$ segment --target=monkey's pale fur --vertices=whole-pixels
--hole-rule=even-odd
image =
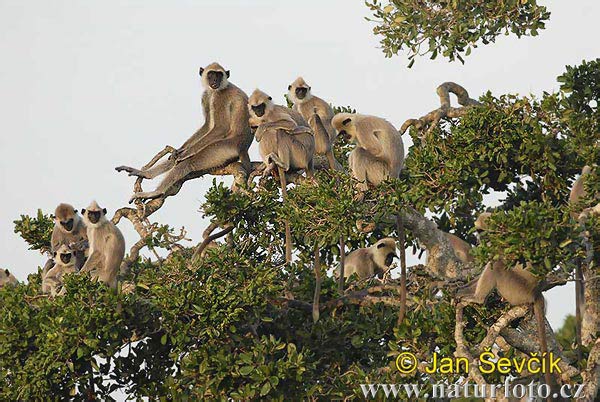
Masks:
[[[468,264],[473,263],[474,259],[471,253],[472,249],[472,245],[457,236],[453,234],[444,232],[444,235],[449,243],[457,258],[464,264]]]
[[[121,231],[110,221],[106,217],[106,209],[101,208],[94,200],[87,209],[81,210],[87,227],[87,234],[90,245],[90,256],[81,270],[83,272],[89,272],[92,278],[103,282],[112,288],[116,288],[119,269],[125,253],[125,242]]]
[[[570,214],[574,219],[582,221],[591,215],[596,215],[600,213],[600,204],[590,208],[580,209],[582,208],[576,208],[583,199],[587,197],[587,192],[584,185],[586,178],[592,171],[592,167],[587,165],[582,168],[581,175],[575,182],[571,190],[569,198],[569,205],[573,208]]]
[[[0,288],[6,285],[14,285],[18,284],[18,280],[16,278],[9,270],[10,269],[0,269]]]
[[[497,289],[500,295],[513,306],[526,304],[533,305],[535,314],[542,353],[547,352],[547,342],[545,332],[545,302],[540,287],[540,280],[520,264],[516,264],[511,270],[507,267],[502,258],[489,262],[479,276],[457,291],[457,298],[464,302],[483,304],[486,298],[493,289]],[[475,228],[479,230],[488,230],[488,220],[491,215],[488,211],[478,216],[475,222]],[[548,385],[553,388],[554,380],[548,371],[545,376]]]
[[[310,129],[300,114],[282,106],[274,104],[270,96],[257,89],[251,95],[248,102],[248,108],[250,115],[250,123],[252,127],[257,127],[255,137],[259,144],[259,151],[264,163],[268,166],[274,162],[285,171],[305,170],[307,176],[311,177],[313,173],[314,138]]]
[[[293,103],[293,110],[298,111],[308,123],[314,134],[315,142],[315,154],[326,156],[331,169],[342,170],[341,166],[334,156],[332,149],[336,138],[336,134],[331,124],[334,112],[330,105],[322,99],[312,94],[310,86],[306,83],[302,77],[298,77],[293,83],[288,86],[288,97]]]
[[[501,259],[495,261],[488,263],[479,277],[468,284],[458,293],[461,299],[467,301],[481,304],[493,289],[497,288],[502,297],[506,299],[510,304],[514,305],[534,303],[541,295],[537,288],[539,281],[534,275],[524,268],[519,263],[513,268],[509,270]],[[492,214],[489,212],[483,212],[477,218],[474,225],[477,230],[484,231],[489,230],[488,220]]]
[[[79,269],[83,266],[88,249],[87,242],[87,230],[85,224],[76,210],[70,204],[62,203],[56,207],[54,215],[54,226],[51,239],[51,249],[52,253],[56,252],[61,245],[65,244],[74,249],[76,260],[76,268]]]
[[[369,184],[376,185],[389,178],[398,178],[404,163],[404,149],[402,139],[400,134],[393,125],[384,119],[378,117],[346,113],[338,113],[332,120],[332,125],[339,135],[348,135],[351,141],[358,146],[350,153],[349,162],[353,177],[361,183],[359,189],[366,190]]]
[[[54,266],[47,272],[43,275],[41,288],[43,293],[49,294],[53,297],[64,294],[65,290],[63,287],[63,275],[77,272],[76,261],[76,251],[72,249],[66,244],[63,244],[53,253],[54,257]]]
[[[359,279],[363,279],[371,277],[377,274],[380,277],[388,270],[394,257],[397,257],[396,252],[396,241],[392,238],[385,238],[378,241],[370,247],[357,249],[348,254],[345,259],[344,274],[345,279],[356,273]],[[339,272],[336,269],[336,274]]]
[[[140,170],[125,166],[116,167],[116,171],[125,171],[132,175],[150,179],[154,178],[162,174],[167,173],[155,191],[134,193],[130,201],[137,199],[146,200],[175,194],[184,182],[191,177],[196,177],[239,160],[248,172],[251,168],[248,151],[253,139],[249,124],[249,117],[247,107],[248,97],[243,91],[228,80],[230,73],[217,63],[212,63],[205,68],[200,68],[200,73],[205,90],[202,97],[202,104],[205,121],[203,126],[194,134],[166,161],[146,170]]]

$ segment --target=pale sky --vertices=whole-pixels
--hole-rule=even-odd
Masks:
[[[246,1],[0,1],[0,52],[2,59],[0,81],[0,145],[4,152],[0,161],[2,204],[0,211],[1,267],[11,269],[21,281],[46,261],[39,253],[27,250],[27,244],[13,232],[13,222],[21,213],[34,215],[39,207],[49,213],[62,201],[83,209],[94,198],[111,213],[126,204],[132,192],[133,179],[114,171],[115,165],[141,166],[167,144],[179,147],[202,123],[201,86],[197,69],[216,60],[231,71],[231,81],[248,93],[258,87],[282,104],[287,85],[301,74],[312,87],[315,94],[336,105],[351,105],[362,113],[383,116],[399,127],[405,119],[423,115],[439,105],[434,89],[443,81],[454,81],[464,86],[474,98],[490,89],[496,96],[505,93],[536,94],[558,88],[555,78],[569,65],[600,56],[596,24],[600,7],[599,1],[541,1],[553,12],[548,27],[535,38],[500,37],[496,44],[475,49],[464,65],[440,60],[419,59],[410,70],[405,57],[384,58],[370,23],[363,18],[370,14],[362,0]],[[196,243],[207,224],[198,209],[212,180],[211,175],[186,183],[177,197],[171,197],[153,219],[176,227],[185,226]],[[573,286],[566,286],[546,293],[548,316],[554,328],[560,326],[565,315],[574,312]],[[120,226],[130,246],[137,236],[126,220]],[[154,189],[158,182],[144,182],[144,189]],[[252,160],[258,160],[257,145],[253,145]],[[409,137],[404,135],[405,149],[410,145]]]

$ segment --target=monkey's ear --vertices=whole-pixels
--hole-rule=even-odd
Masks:
[[[78,210],[76,209],[74,209],[74,213],[77,214],[78,212]]]
[[[230,76],[230,70],[227,70],[226,73],[227,78],[231,77]]]
[[[8,277],[10,274],[10,273],[9,269],[5,269],[5,273]]]
[[[108,214],[107,213],[107,209],[106,208],[102,208],[104,209],[102,210],[104,215]]]
[[[292,86],[290,85],[288,85],[288,90],[291,90]]]
[[[202,76],[204,71],[204,69],[205,68],[201,67],[199,69],[199,75]]]
[[[342,123],[344,125],[346,125],[351,122],[351,118],[349,118],[345,119]]]
[[[269,95],[268,100],[272,100],[272,97],[270,96]]]
[[[82,209],[81,212],[82,216],[84,213],[85,215],[86,209]]]

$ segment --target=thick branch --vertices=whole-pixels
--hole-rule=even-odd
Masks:
[[[437,87],[436,91],[440,99],[440,108],[436,109],[425,115],[417,119],[409,119],[401,126],[400,133],[403,134],[410,126],[414,126],[416,129],[421,131],[427,129],[427,134],[431,134],[442,118],[455,118],[463,116],[469,108],[476,105],[481,105],[478,101],[470,98],[467,91],[461,86],[452,82],[446,82]],[[450,98],[450,93],[456,94],[459,104],[463,107],[455,108],[451,107]]]
[[[481,353],[487,348],[491,348],[499,335],[502,329],[506,328],[512,321],[516,319],[524,316],[528,313],[529,309],[526,305],[522,305],[514,307],[504,314],[490,327],[486,336],[483,341],[479,345],[479,352]]]
[[[456,346],[455,356],[465,358],[469,361],[469,377],[475,381],[479,386],[487,384],[486,381],[478,368],[478,359],[474,358],[465,343],[463,332],[465,325],[463,318],[463,312],[465,304],[459,303],[456,308],[455,338]]]
[[[425,269],[434,276],[445,279],[463,279],[469,271],[465,267],[455,254],[448,240],[443,231],[439,230],[434,222],[427,218],[411,207],[405,207],[402,212],[402,223],[419,241],[428,251],[428,261]]]

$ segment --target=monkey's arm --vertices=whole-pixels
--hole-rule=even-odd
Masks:
[[[247,107],[246,105],[241,105],[239,100],[234,100],[232,104],[223,106],[230,109],[229,118],[229,122],[224,118],[215,119],[214,116],[210,118],[211,124],[205,133],[192,142],[185,148],[181,149],[176,152],[176,158],[177,162],[183,161],[197,154],[207,147],[225,139],[229,138],[233,135],[239,135],[239,132],[233,132],[232,130],[237,128],[238,123],[241,127],[242,122],[238,120],[235,124],[230,120],[236,120],[236,117],[243,115]],[[212,110],[214,114],[216,111]]]
[[[205,120],[203,126],[194,133],[189,139],[185,141],[183,145],[177,149],[176,154],[181,153],[185,149],[187,149],[192,146],[200,140],[209,130],[211,123],[211,119],[209,107],[209,96],[207,92],[205,92],[202,98],[202,105],[204,118]]]
[[[100,261],[101,257],[101,253],[97,251],[93,251],[81,269],[80,272],[89,272],[93,270]]]
[[[365,133],[359,128],[357,131],[357,141],[360,146],[372,155],[376,157],[381,156],[384,152],[383,147],[378,137],[382,132],[378,130],[369,131]]]

